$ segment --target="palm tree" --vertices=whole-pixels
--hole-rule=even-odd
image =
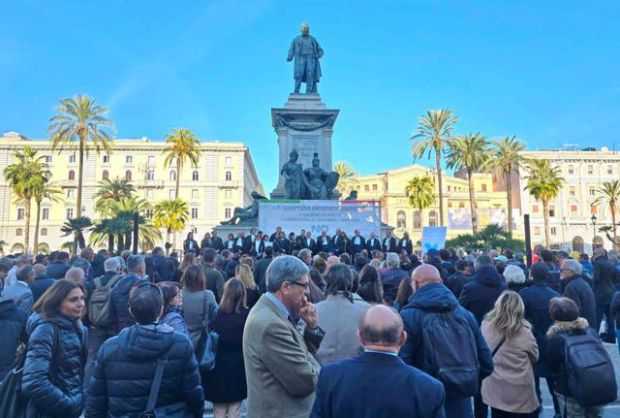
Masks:
[[[339,174],[339,180],[341,181],[345,181],[350,178],[356,175],[356,172],[351,165],[350,166],[347,162],[340,160],[342,161],[337,161],[334,165],[334,171]]]
[[[508,232],[512,237],[513,224],[512,191],[512,173],[517,170],[523,165],[524,159],[519,153],[525,149],[525,144],[519,140],[514,135],[511,138],[507,137],[493,142],[494,148],[491,156],[484,165],[483,170],[493,173],[496,177],[503,177],[505,182],[508,214]]]
[[[71,219],[67,220],[61,227],[61,231],[66,236],[73,234],[74,238],[73,246],[72,250],[74,255],[77,254],[77,249],[83,249],[86,245],[84,236],[84,232],[94,226],[90,218],[83,216]]]
[[[617,231],[616,218],[618,207],[618,203],[620,199],[620,180],[616,180],[612,181],[607,181],[602,183],[596,190],[598,197],[594,200],[593,204],[598,204],[606,201],[610,209],[612,220],[611,228],[613,240],[613,248],[616,249],[617,245]]]
[[[165,228],[167,233],[167,241],[169,241],[170,235],[173,234],[173,249],[176,244],[176,232],[184,229],[189,216],[189,209],[187,203],[181,199],[168,199],[157,203],[154,208],[153,225],[159,228]]]
[[[543,215],[545,234],[545,241],[548,249],[550,245],[549,214],[548,207],[549,201],[557,197],[562,187],[564,179],[559,175],[560,171],[559,167],[552,166],[548,160],[531,159],[526,161],[527,167],[529,174],[526,178],[527,182],[524,190],[528,190],[530,194],[537,200],[542,201],[543,211]]]
[[[447,145],[458,118],[452,114],[452,110],[447,109],[431,110],[419,118],[419,125],[417,129],[417,133],[413,135],[411,139],[415,142],[412,148],[412,152],[414,159],[421,158],[428,150],[428,158],[430,158],[431,152],[435,151],[435,165],[437,176],[437,182],[439,199],[440,221],[442,227],[444,223],[443,196],[442,180],[441,159],[443,150]]]
[[[82,198],[84,157],[93,147],[98,155],[103,148],[108,155],[111,150],[110,143],[111,139],[110,135],[105,128],[112,126],[112,122],[104,116],[109,110],[98,105],[95,100],[85,95],[78,95],[74,97],[62,99],[56,110],[60,113],[51,118],[48,130],[52,140],[52,149],[61,152],[67,147],[73,150],[77,145],[79,160],[76,217],[82,217]]]
[[[407,184],[405,188],[405,192],[408,198],[409,204],[419,210],[420,220],[420,226],[423,227],[423,210],[433,205],[436,199],[435,192],[435,187],[433,179],[428,175],[424,176],[413,177]]]
[[[167,155],[164,162],[165,166],[171,166],[174,161],[176,161],[176,182],[175,199],[178,199],[179,195],[181,172],[188,159],[194,169],[197,165],[201,154],[200,143],[196,135],[192,133],[189,129],[182,129],[173,129],[171,134],[167,135],[165,139],[168,146],[163,152]]]
[[[26,146],[22,151],[16,151],[14,156],[16,161],[4,169],[4,175],[9,185],[16,196],[15,200],[24,205],[25,233],[24,249],[27,254],[29,250],[30,238],[31,203],[37,189],[41,187],[43,183],[47,182],[51,175],[45,162],[43,156],[37,156],[37,152],[30,147]]]
[[[100,213],[108,212],[117,202],[133,197],[136,190],[134,186],[124,178],[117,177],[113,180],[105,179],[99,183],[99,187],[94,196],[95,200],[95,209]]]
[[[473,173],[479,170],[489,157],[488,142],[485,137],[479,133],[470,134],[453,138],[449,143],[447,158],[447,166],[456,170],[465,169],[467,174],[470,202],[472,226],[472,231],[475,235],[478,231],[478,221],[473,178]]]
[[[34,235],[33,253],[36,254],[38,253],[41,211],[41,204],[44,199],[47,199],[53,202],[57,202],[61,200],[62,191],[48,181],[50,180],[46,178],[46,180],[37,187],[36,187],[33,195],[36,206],[36,215]]]

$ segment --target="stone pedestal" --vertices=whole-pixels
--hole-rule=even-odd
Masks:
[[[283,108],[272,108],[271,112],[272,118],[272,124],[278,136],[279,154],[278,172],[279,180],[277,186],[271,194],[271,199],[280,199],[284,197],[284,180],[279,172],[281,168],[289,159],[290,152],[294,149],[299,153],[298,162],[302,164],[304,169],[312,166],[313,153],[318,153],[321,168],[328,172],[332,172],[332,135],[335,122],[339,113],[339,109],[328,109],[318,94],[290,94],[288,99]]]

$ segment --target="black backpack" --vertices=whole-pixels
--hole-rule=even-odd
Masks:
[[[574,399],[583,407],[600,406],[608,404],[616,400],[617,394],[617,384],[613,365],[607,352],[602,343],[592,330],[588,329],[585,334],[564,336],[565,344],[565,364],[568,388]]]
[[[424,370],[428,373],[442,382],[448,396],[455,397],[470,397],[477,393],[479,382],[479,362],[476,341],[468,319],[457,316],[454,310],[445,312],[427,312],[423,315],[422,324],[424,359]]]

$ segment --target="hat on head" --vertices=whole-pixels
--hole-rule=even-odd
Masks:
[[[500,261],[504,263],[506,263],[508,262],[508,258],[507,257],[503,255],[499,255],[494,258],[495,261]]]

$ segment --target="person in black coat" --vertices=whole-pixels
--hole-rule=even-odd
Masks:
[[[217,351],[215,368],[203,376],[203,384],[205,392],[205,398],[214,403],[214,414],[221,416],[226,416],[226,412],[235,417],[235,412],[239,410],[242,400],[247,397],[247,387],[242,348],[243,330],[250,310],[246,305],[246,290],[244,284],[239,279],[231,279],[225,285],[223,299],[212,323],[212,329],[220,335]]]
[[[332,239],[328,236],[326,231],[324,229],[322,232],[321,230],[321,234],[317,239],[317,251],[320,252],[324,252],[328,253],[333,252],[333,244]]]
[[[618,272],[613,264],[608,258],[606,250],[602,248],[598,248],[594,251],[593,260],[593,275],[594,291],[596,302],[596,309],[597,317],[596,328],[598,331],[603,318],[606,318],[606,329],[601,336],[604,341],[612,343],[615,342],[615,332],[614,319],[610,311],[611,302],[615,288],[615,285],[618,281]]]
[[[224,245],[221,237],[218,236],[216,231],[212,231],[211,238],[211,248],[213,248],[218,251],[221,251],[224,247]]]
[[[316,395],[310,418],[355,418],[359,417],[392,418],[400,417],[437,418],[444,416],[443,407],[445,392],[442,384],[422,371],[407,365],[396,355],[407,339],[401,318],[387,306],[377,305],[370,308],[363,314],[358,333],[359,339],[364,348],[364,352],[358,356],[331,364],[322,368],[316,390]]]
[[[203,238],[200,243],[200,249],[201,251],[205,249],[206,248],[213,248],[212,244],[211,235],[209,232],[206,232],[203,237]]]
[[[317,251],[317,245],[316,240],[312,238],[312,234],[311,231],[306,231],[304,237],[299,237],[299,245],[300,245],[299,249],[309,249],[314,255]]]
[[[127,263],[128,274],[118,281],[110,294],[109,307],[109,313],[110,331],[116,334],[125,328],[134,324],[135,320],[128,310],[128,304],[130,297],[130,293],[133,288],[140,284],[149,282],[145,276],[145,271],[146,267],[143,256],[139,255],[133,255],[128,258]]]
[[[352,236],[350,240],[350,244],[351,254],[354,255],[359,253],[366,248],[366,242],[365,238],[361,235],[360,229],[356,229],[353,236]]]
[[[187,336],[176,332],[168,325],[157,322],[163,308],[163,297],[160,289],[150,284],[142,284],[133,292],[128,306],[138,324],[125,329],[117,336],[106,341],[102,346],[94,366],[87,390],[85,418],[106,418],[110,416],[127,416],[143,412],[146,408],[158,360],[165,360],[165,365],[156,407],[178,406],[197,418],[203,416],[204,394],[200,382],[198,366],[191,342]]]
[[[66,272],[69,268],[68,264],[69,258],[69,253],[62,251],[57,253],[55,259],[48,264],[46,270],[46,275],[55,279],[60,279],[64,278]]]
[[[42,272],[44,273],[35,275],[34,281],[30,284],[30,288],[32,292],[33,296],[34,303],[36,303],[46,290],[53,285],[56,279],[47,275],[45,271]],[[36,273],[36,267],[42,265],[36,265],[32,267],[34,267]]]
[[[367,241],[366,242],[366,248],[370,254],[371,252],[375,250],[382,250],[380,241],[376,236],[375,232],[371,232]]]
[[[332,240],[335,254],[338,255],[342,254],[346,252],[349,246],[348,238],[347,238],[345,233],[339,229],[337,229],[335,234]]]
[[[83,287],[67,280],[62,279],[55,282],[49,290],[41,309],[42,319],[30,335],[21,386],[22,392],[29,400],[27,416],[39,416],[36,414],[58,417],[76,418],[80,416],[84,405],[82,372],[86,359],[86,332],[79,320],[85,312],[85,303]]]
[[[499,296],[507,287],[502,277],[498,274],[493,265],[493,261],[488,255],[481,255],[475,261],[475,267],[476,271],[472,280],[467,284],[463,288],[458,302],[466,309],[473,313],[480,325],[485,315],[493,309],[495,302]]]
[[[398,250],[399,254],[400,253],[404,251],[408,254],[412,254],[413,250],[413,245],[408,233],[406,232],[405,232],[402,239],[400,239],[397,246]]]
[[[400,284],[402,280],[409,280],[409,273],[400,269],[400,257],[395,253],[388,253],[385,262],[387,270],[381,272],[380,276],[384,292],[385,303],[391,304],[395,300]]]
[[[0,342],[0,381],[2,381],[6,375],[11,369],[15,360],[15,353],[20,342],[25,341],[25,327],[27,316],[25,313],[18,310],[13,300],[8,300],[0,301],[0,330],[2,330],[2,338]]]
[[[390,231],[386,232],[385,237],[382,242],[382,248],[383,252],[395,252],[399,249],[397,249],[397,244],[396,239],[391,235],[393,234]]]
[[[457,299],[459,298],[463,288],[472,278],[470,274],[469,265],[465,260],[459,260],[455,266],[455,272],[449,277],[447,281],[446,286],[450,289]]]
[[[561,272],[563,283],[563,291],[562,295],[571,299],[576,303],[580,311],[580,316],[586,319],[590,327],[598,331],[596,317],[596,305],[595,296],[591,286],[586,278],[582,274],[582,264],[575,260],[563,260],[561,267]]]
[[[183,243],[183,248],[184,252],[193,252],[196,254],[198,254],[200,248],[197,241],[195,240],[193,236],[193,232],[189,232],[186,239]]]
[[[539,352],[539,357],[537,361],[533,366],[534,370],[536,391],[540,402],[542,403],[540,384],[540,378],[546,378],[548,388],[553,401],[554,409],[556,415],[560,414],[558,403],[554,390],[555,385],[555,381],[548,367],[546,357],[546,334],[549,328],[553,323],[549,311],[549,301],[555,297],[561,296],[547,285],[549,272],[546,266],[542,263],[535,263],[530,270],[530,275],[533,281],[529,287],[523,289],[520,293],[522,299],[525,307],[525,317],[532,326],[532,331],[537,343]],[[523,271],[517,266],[511,266],[521,272]]]

